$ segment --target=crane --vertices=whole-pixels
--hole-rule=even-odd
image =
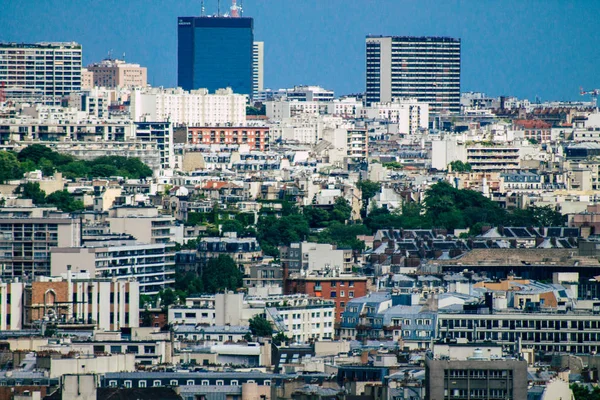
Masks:
[[[590,95],[594,108],[597,108],[597,99],[599,95],[600,97],[600,89],[587,90],[587,91],[580,87],[580,95]]]

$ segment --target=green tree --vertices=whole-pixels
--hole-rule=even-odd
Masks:
[[[249,326],[251,331],[254,336],[259,337],[271,337],[273,333],[273,329],[270,322],[266,320],[266,319],[259,315],[256,315],[249,320]]]
[[[335,202],[330,218],[333,221],[344,223],[351,218],[352,207],[350,205],[347,200],[342,197],[337,197]]]
[[[159,299],[160,297],[161,303],[161,307],[164,309],[168,308],[170,305],[177,304],[178,300],[178,296],[177,296],[176,292],[169,288],[161,290],[158,294]]]
[[[19,179],[23,177],[23,170],[19,161],[14,153],[6,151],[0,151],[0,183],[4,183],[9,180],[15,179]]]
[[[274,344],[279,346],[280,345],[283,343],[287,343],[291,341],[292,340],[288,337],[282,332],[278,332],[277,334],[273,336],[273,340],[272,341]]]
[[[45,204],[46,200],[46,193],[40,189],[40,184],[37,182],[28,182],[18,186],[15,190],[15,194],[18,194],[20,197],[32,200],[34,204]]]
[[[381,183],[368,180],[362,180],[357,183],[357,188],[361,190],[361,197],[363,202],[362,209],[363,218],[366,217],[366,211],[368,210],[370,200],[381,190]]]
[[[51,149],[46,146],[38,144],[34,144],[24,148],[19,152],[17,156],[19,161],[23,162],[27,160],[31,161],[35,164],[38,165],[42,159],[52,160],[55,159],[54,153]]]
[[[46,203],[55,205],[59,209],[65,212],[74,212],[83,210],[84,206],[82,202],[74,199],[71,195],[67,190],[53,192],[46,197]]]
[[[242,237],[245,228],[243,224],[241,222],[237,220],[233,220],[229,219],[229,220],[224,221],[222,225],[221,226],[221,230],[223,233],[230,232],[234,232],[236,233],[238,237]]]
[[[243,286],[243,275],[233,259],[227,255],[220,255],[219,257],[210,259],[207,264],[203,269],[201,278],[204,291],[213,294],[223,290],[235,290]]]
[[[364,242],[357,239],[357,235],[364,235],[370,233],[367,227],[361,224],[351,225],[346,225],[336,221],[331,223],[327,229],[320,233],[317,237],[318,242],[323,243],[328,243],[337,245],[340,248],[350,248],[354,250],[364,250]]]
[[[152,327],[154,322],[154,320],[151,312],[147,309],[145,309],[142,314],[142,327]]]
[[[329,221],[330,215],[327,211],[317,207],[310,206],[306,206],[303,210],[303,215],[309,224],[310,228],[321,228],[326,226]]]
[[[87,177],[92,175],[92,170],[88,163],[81,161],[75,161],[67,164],[60,168],[60,170],[63,174],[65,178],[72,179],[83,177]]]
[[[449,164],[450,169],[451,168],[452,172],[469,172],[473,169],[469,163],[463,163],[463,162],[459,160],[455,160]]]

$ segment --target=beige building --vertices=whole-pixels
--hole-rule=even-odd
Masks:
[[[138,64],[127,63],[123,60],[111,59],[106,59],[100,62],[88,65],[87,70],[93,74],[93,85],[111,88],[122,87],[143,87],[147,86],[147,71],[146,67],[142,67]]]
[[[154,207],[132,207],[120,207],[110,210],[107,220],[110,226],[111,233],[131,234],[140,242],[145,244],[168,243],[174,235],[174,224],[175,218],[167,216],[162,216],[158,214],[158,209]]]
[[[86,68],[82,68],[81,73],[81,90],[85,90],[92,89],[94,86],[94,74]]]

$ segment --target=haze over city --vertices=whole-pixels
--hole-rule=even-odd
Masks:
[[[462,91],[481,91],[493,96],[512,95],[534,101],[537,95],[543,100],[580,100],[579,87],[594,88],[599,86],[600,33],[596,19],[600,12],[600,2],[594,0],[569,2],[557,0],[541,1],[432,1],[307,0],[303,1],[248,0],[243,2],[244,15],[255,18],[255,39],[265,41],[265,86],[276,89],[298,84],[318,84],[341,94],[364,92],[365,34],[459,37],[462,41]],[[177,16],[200,16],[201,1],[120,1],[2,0],[0,9],[0,40],[26,42],[49,41],[75,41],[83,44],[84,64],[103,58],[112,50],[114,58],[123,56],[148,67],[148,81],[154,86],[176,87]],[[217,13],[217,0],[205,0],[206,14]],[[226,10],[229,2],[222,0],[222,9]]]

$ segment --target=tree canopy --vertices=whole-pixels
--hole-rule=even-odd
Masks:
[[[260,315],[256,315],[249,320],[249,326],[251,331],[254,336],[261,337],[271,337],[273,333],[273,329],[270,322]]]
[[[243,286],[243,274],[239,269],[235,262],[230,256],[221,254],[218,258],[211,258],[203,269],[201,279],[204,291],[204,292],[213,294],[225,290],[235,290]]]
[[[58,171],[62,173],[65,177],[71,179],[90,176],[99,177],[122,176],[126,178],[141,179],[152,175],[152,170],[145,164],[137,158],[130,158],[119,156],[105,156],[96,158],[90,161],[79,160],[72,156],[59,153],[41,144],[33,144],[21,150],[14,159],[4,161],[0,153],[0,180],[4,181],[7,179],[2,175],[12,175],[8,179],[17,179],[22,177],[23,172],[40,169],[45,176],[51,175]]]
[[[469,163],[465,163],[459,160],[454,160],[456,161],[452,161],[449,165],[453,173],[454,172],[469,172],[473,169]]]

